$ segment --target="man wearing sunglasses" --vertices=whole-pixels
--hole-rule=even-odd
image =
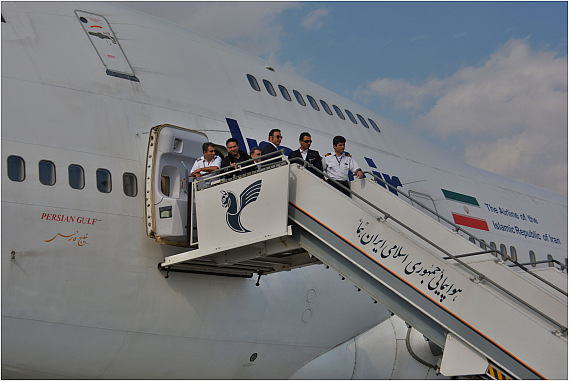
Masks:
[[[312,142],[311,135],[307,132],[302,132],[299,138],[300,148],[291,152],[288,156],[289,161],[290,160],[295,158],[299,158],[303,160],[308,162],[319,170],[323,171],[321,158],[319,152],[315,150],[311,150],[310,147]],[[318,177],[323,178],[323,176],[314,169],[309,167],[308,169]]]
[[[279,150],[278,146],[280,145],[282,138],[281,131],[278,129],[272,129],[269,133],[269,142],[263,147],[261,152],[262,156],[275,152],[275,155],[269,156],[270,157],[277,156],[281,155],[281,152],[276,152]],[[263,164],[269,164],[278,163],[282,160],[280,157]],[[264,160],[268,159],[266,157]]]

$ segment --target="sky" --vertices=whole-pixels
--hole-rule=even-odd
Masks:
[[[471,165],[566,195],[568,186],[568,2],[367,2],[121,2],[121,4],[161,18],[231,44],[302,76],[356,102],[401,125],[409,131],[430,140]]]

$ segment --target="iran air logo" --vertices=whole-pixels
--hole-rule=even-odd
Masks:
[[[247,205],[256,201],[260,193],[262,180],[258,180],[246,187],[239,197],[239,206],[235,194],[230,191],[221,191],[222,195],[221,202],[223,207],[227,208],[226,217],[227,225],[234,231],[240,233],[246,233],[251,231],[242,226],[240,219],[241,212]]]

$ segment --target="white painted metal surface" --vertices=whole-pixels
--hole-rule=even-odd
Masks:
[[[534,273],[554,284],[554,285],[567,292],[568,290],[568,277],[566,273],[554,267],[538,268],[534,268],[530,266],[526,266]],[[531,281],[536,282],[536,279],[529,275],[521,271],[520,274],[526,277]],[[560,296],[560,293],[555,293],[554,296]]]
[[[200,250],[211,251],[221,251],[271,239],[277,237],[287,235],[288,182],[289,172],[289,166],[282,167],[250,176],[243,180],[224,183],[196,192],[197,221]]]
[[[356,193],[405,224],[437,246],[442,248],[452,255],[456,255],[481,252],[480,248],[461,237],[456,233],[440,224],[431,223],[432,218],[423,213],[417,213],[417,209],[412,207],[401,199],[388,192],[382,192],[380,187],[372,181],[364,179],[353,183],[351,189]],[[561,293],[557,292],[535,278],[518,273],[509,268],[506,264],[498,263],[497,258],[488,253],[475,256],[461,258],[460,260],[484,274],[508,290],[517,295],[560,323],[566,322],[568,318],[567,305],[567,299]],[[419,245],[426,247],[428,251],[437,252],[434,247],[424,242],[417,236],[410,234],[410,238]],[[407,230],[389,219],[385,223],[403,234],[408,234]],[[373,213],[379,213],[359,200],[354,200]],[[454,266],[454,260],[448,260],[446,264]],[[440,252],[439,257],[446,256]]]
[[[104,16],[82,11],[74,11],[93,46],[106,68],[112,72],[126,75],[134,77],[134,72],[132,68],[108,22]]]
[[[474,274],[442,258],[442,253],[419,243],[390,219],[384,220],[381,213],[359,205],[297,166],[291,166],[290,199],[293,206],[357,249],[366,261],[387,270],[394,276],[377,281],[397,291],[400,284],[408,285],[411,294],[399,294],[406,300],[415,293],[421,296],[412,302],[429,315],[438,310],[445,311],[444,316],[434,318],[456,336],[465,338],[467,333],[473,331],[485,342],[489,340],[496,347],[497,353],[504,353],[520,362],[532,372],[551,378],[565,378],[567,369],[562,366],[567,355],[567,338],[552,333],[559,328],[512,299],[482,282],[473,282]],[[353,186],[361,195],[367,187],[367,196],[374,192],[373,202],[381,207],[389,207],[389,214],[399,220],[410,221],[426,237],[438,243],[445,250],[456,252],[458,246],[470,246],[469,242],[439,225],[418,210],[371,182],[364,185],[366,180],[362,180],[360,189],[357,181]],[[553,318],[564,324],[567,305],[539,288],[529,286],[528,280],[505,268],[504,275],[511,284],[512,290],[528,288],[535,292],[530,296],[529,303],[537,305]],[[501,360],[494,357],[496,353],[486,353],[476,344],[467,340],[470,346],[501,366]],[[360,267],[355,257],[349,259]],[[436,309],[431,311],[427,308],[436,305]],[[520,336],[524,332],[523,345]],[[535,351],[537,347],[542,348],[540,352]],[[538,299],[536,293],[542,293]],[[460,325],[455,324],[458,318]]]
[[[426,367],[415,360],[409,361],[410,355],[406,345],[407,335],[407,328],[403,321],[394,316],[375,327],[336,347],[312,360],[292,375],[291,379],[445,379],[445,377],[435,374],[435,369]],[[433,365],[437,364],[437,359],[431,352],[427,341],[416,331],[412,331],[410,342],[412,349],[419,358]]]
[[[382,171],[401,178],[405,191],[414,190],[432,196],[440,212],[450,214],[454,208],[441,198],[441,187],[475,192],[476,196],[512,209],[521,208],[539,220],[538,229],[561,238],[562,244],[534,241],[496,231],[483,232],[482,239],[508,243],[535,252],[540,260],[549,252],[562,263],[567,254],[567,198],[479,170],[456,161],[378,114],[278,67],[273,73],[264,68],[267,63],[229,46],[155,18],[105,2],[2,2],[2,109],[2,377],[7,378],[156,378],[285,378],[311,360],[386,320],[386,309],[321,265],[262,278],[260,287],[255,287],[255,279],[222,278],[192,273],[171,274],[166,280],[156,264],[184,249],[158,243],[146,236],[145,195],[144,186],[147,148],[150,128],[167,123],[200,131],[220,146],[231,136],[226,117],[238,121],[244,139],[258,143],[267,139],[268,125],[282,127],[284,145],[295,149],[300,132],[310,131],[314,139],[313,147],[323,153],[330,151],[332,135],[346,134],[351,152],[362,165],[367,157],[373,159]],[[245,75],[249,73],[373,118],[381,126],[382,134],[251,89]],[[105,16],[140,82],[109,76],[74,10]],[[383,362],[381,370],[364,362],[358,377],[380,378],[386,367],[402,369],[401,374],[416,361],[407,355],[395,363]],[[25,180],[17,183],[7,178],[6,161],[11,154],[25,160]],[[49,160],[56,165],[57,181],[52,187],[39,183],[38,161]],[[80,190],[69,187],[67,169],[70,164],[81,165],[85,172],[85,188]],[[95,172],[102,167],[111,172],[114,186],[109,194],[97,191]],[[136,175],[139,188],[136,197],[127,197],[122,191],[121,176],[127,172]]]
[[[469,346],[453,335],[448,333],[440,369],[442,374],[449,377],[454,376],[479,375],[485,374],[489,364],[487,359],[479,353],[475,351]]]
[[[229,221],[228,212],[224,215],[218,201],[218,190],[223,187],[222,205],[229,192],[246,194],[250,188],[255,190],[255,203],[263,182],[274,184],[277,188],[265,193],[266,197],[252,212],[252,219],[268,206],[281,208],[289,202],[292,207],[306,216],[305,220],[289,215],[294,222],[318,237],[334,251],[396,293],[404,300],[413,305],[448,332],[444,352],[444,374],[449,376],[479,374],[485,374],[487,361],[491,361],[525,377],[537,376],[558,377],[565,375],[565,369],[560,366],[567,352],[567,338],[552,333],[562,329],[509,295],[503,293],[486,280],[501,277],[499,284],[508,284],[508,290],[525,290],[523,300],[556,322],[565,323],[567,316],[567,302],[553,295],[497,261],[490,254],[476,260],[471,258],[468,264],[477,266],[487,278],[479,279],[479,275],[456,262],[444,259],[444,252],[459,253],[479,252],[478,248],[407,203],[391,194],[370,180],[353,181],[352,187],[358,195],[366,197],[357,202],[345,196],[317,177],[297,165],[290,165],[267,171],[197,192],[198,205],[202,207],[198,220],[199,231],[215,232],[205,236],[204,249],[167,258],[164,266],[224,249],[230,263],[238,262],[239,258],[232,259],[232,246],[240,247],[272,237],[272,225],[255,224],[254,241],[248,241],[240,223]],[[317,363],[336,363],[335,367],[346,370],[345,362],[350,363],[351,344],[347,343],[322,357]],[[317,230],[305,224],[306,220],[316,224],[356,249],[353,253],[345,252]],[[350,280],[359,287],[366,288],[365,280],[352,276]],[[210,242],[224,242],[226,246],[213,248]],[[300,373],[299,378],[311,373],[312,366]],[[492,311],[503,318],[498,321],[487,311]],[[518,332],[524,332],[526,338],[522,344]],[[289,200],[285,199],[284,188],[289,188]],[[548,349],[536,354],[535,346]],[[382,300],[382,296],[368,290],[377,299]],[[334,263],[319,257],[322,261],[334,267]],[[379,267],[387,273],[380,277]],[[240,209],[234,206],[234,214]],[[341,374],[331,370],[332,374]]]

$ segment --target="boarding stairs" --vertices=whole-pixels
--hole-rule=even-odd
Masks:
[[[567,293],[553,285],[512,270],[503,261],[475,245],[377,184],[372,178],[356,180],[351,183],[352,198],[347,197],[307,169],[307,163],[300,165],[285,161],[227,181],[222,174],[209,178],[206,186],[193,182],[191,207],[196,216],[189,224],[197,227],[198,239],[190,238],[192,250],[166,257],[158,268],[167,271],[188,271],[239,276],[264,275],[310,265],[324,263],[355,284],[444,350],[439,370],[446,376],[490,375],[489,369],[497,369],[508,378],[567,378]]]

